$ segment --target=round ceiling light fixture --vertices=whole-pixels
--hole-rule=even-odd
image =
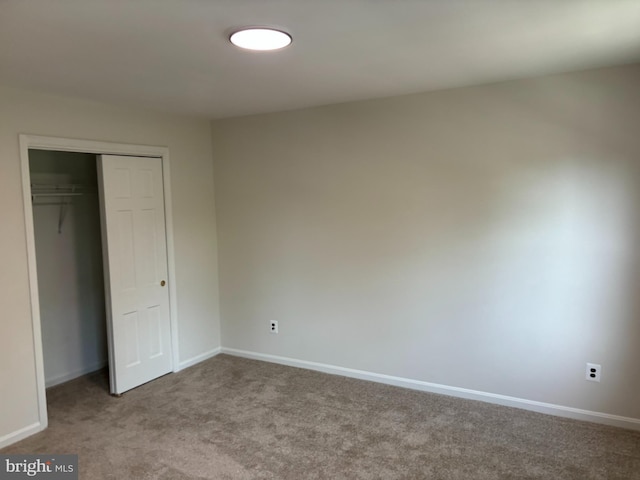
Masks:
[[[281,49],[291,44],[292,38],[288,33],[278,30],[266,27],[245,27],[231,34],[229,38],[230,42],[236,46],[244,49],[260,51],[268,51]]]

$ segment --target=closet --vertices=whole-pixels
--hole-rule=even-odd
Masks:
[[[96,155],[91,154],[45,150],[29,150],[29,165],[36,257],[45,380],[47,388],[107,366],[108,360],[101,224]]]

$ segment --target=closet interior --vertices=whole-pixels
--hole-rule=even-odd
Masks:
[[[82,153],[36,150],[29,150],[29,162],[39,298],[46,388],[50,387],[108,366],[105,299],[100,211],[98,188],[96,155]]]

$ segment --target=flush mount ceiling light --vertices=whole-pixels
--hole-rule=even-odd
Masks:
[[[291,36],[285,32],[265,27],[247,27],[233,33],[228,39],[236,46],[244,49],[262,51],[277,50],[288,46],[292,41]]]

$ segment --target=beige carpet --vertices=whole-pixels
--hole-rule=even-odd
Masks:
[[[578,479],[640,479],[640,433],[471,401],[430,394],[277,365],[221,355],[182,372],[166,376],[117,398],[109,397],[104,373],[81,378],[48,391],[50,426],[47,430],[5,449],[1,453],[79,453],[81,480],[115,479],[293,479]]]

